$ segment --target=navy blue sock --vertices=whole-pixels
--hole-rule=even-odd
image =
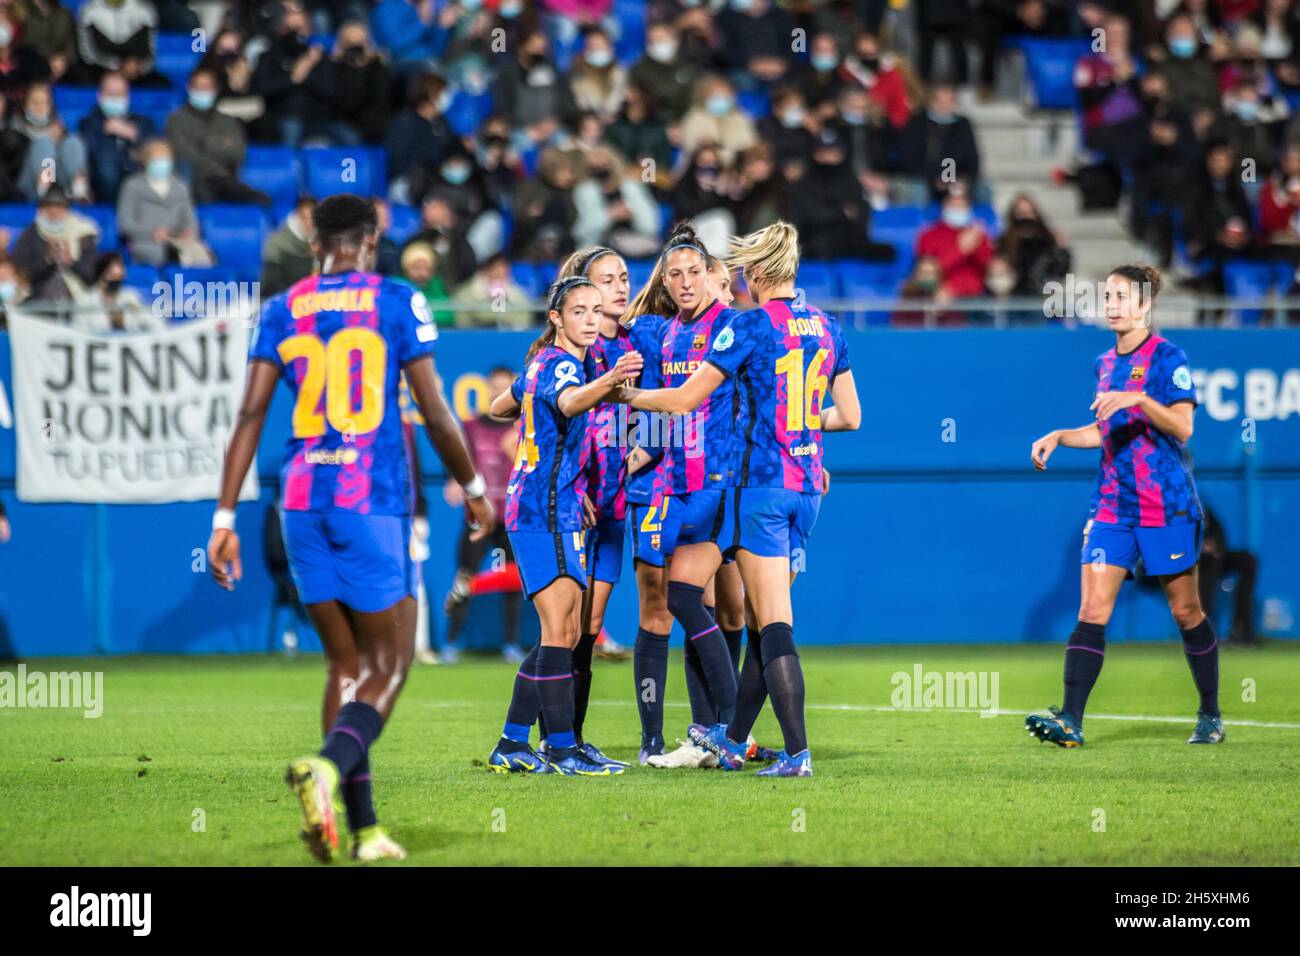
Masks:
[[[763,628],[760,636],[764,680],[771,700],[774,713],[782,730],[785,752],[792,757],[808,748],[804,714],[805,688],[801,665],[794,642],[792,625],[783,623],[772,623]]]
[[[521,663],[518,669],[502,735],[501,747],[506,753],[527,748],[532,725],[537,721],[540,708],[540,698],[538,694],[536,676],[538,647],[534,646]]]
[[[1217,639],[1210,621],[1207,616],[1195,627],[1181,632],[1185,654],[1200,698],[1199,710],[1210,716],[1220,716],[1218,699],[1219,679],[1219,668]]]
[[[744,628],[736,630],[723,630],[722,633],[727,645],[729,654],[738,683],[740,679],[741,657],[744,634]]]
[[[746,741],[767,697],[767,689],[763,674],[761,642],[762,632],[756,629],[748,629],[747,647],[738,685],[737,703],[734,717],[728,727],[728,735],[733,742],[742,743]]]
[[[372,800],[372,789],[368,755],[343,782],[342,793],[346,809],[349,830],[354,833],[365,827],[372,826],[377,822]]]
[[[574,700],[573,728],[576,739],[581,742],[583,738],[583,726],[588,708],[592,678],[591,666],[597,634],[583,634],[573,652]]]
[[[663,743],[663,717],[664,711],[663,690],[667,677],[669,653],[668,649],[669,635],[653,633],[639,628],[634,649],[633,666],[637,705],[642,729],[642,748],[652,753],[662,752]]]
[[[383,727],[383,719],[372,706],[360,701],[351,701],[341,708],[320,752],[320,756],[330,759],[338,769],[341,780],[345,780],[366,760],[369,747],[380,734]]]
[[[688,642],[693,643],[699,659],[706,689],[716,708],[717,721],[724,724],[729,723],[734,714],[737,690],[735,673],[725,641],[717,625],[703,604],[703,588],[677,581],[670,581],[668,588],[668,605],[670,611],[682,626]]]
[[[1067,644],[1064,669],[1064,696],[1062,710],[1072,716],[1081,727],[1086,703],[1104,663],[1105,639],[1105,626],[1078,620],[1075,631],[1071,635]]]
[[[566,756],[576,747],[576,740],[572,729],[573,707],[573,656],[571,648],[554,646],[541,646],[538,657],[537,681],[542,713],[545,717],[548,752],[558,760]]]
[[[684,653],[685,677],[692,722],[707,726],[717,722],[717,710],[708,692],[701,662],[693,642],[685,641]]]

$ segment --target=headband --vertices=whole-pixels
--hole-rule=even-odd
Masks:
[[[607,255],[620,255],[614,250],[604,246],[593,249],[583,264],[582,273],[583,278],[587,275],[592,264],[599,259]]]
[[[559,282],[554,286],[550,297],[549,310],[558,312],[564,296],[571,290],[581,285],[585,285],[595,287],[593,283],[584,276],[573,276]]]

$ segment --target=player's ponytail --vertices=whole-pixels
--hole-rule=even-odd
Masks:
[[[664,262],[670,253],[679,249],[695,249],[704,259],[707,267],[711,265],[712,258],[688,222],[682,222],[675,225],[664,245],[663,250],[656,260],[650,276],[646,284],[633,299],[623,317],[623,324],[627,325],[640,315],[652,315],[671,316],[677,312],[677,307],[668,292],[664,279]]]
[[[733,268],[740,268],[747,284],[753,289],[756,284],[768,290],[796,280],[799,264],[798,234],[795,227],[783,221],[779,221],[747,235],[732,238],[727,259],[728,265]]]

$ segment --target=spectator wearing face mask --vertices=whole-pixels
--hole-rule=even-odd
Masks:
[[[667,181],[671,158],[671,148],[664,125],[656,116],[647,91],[634,84],[627,87],[623,105],[618,115],[605,130],[605,141],[626,159],[639,165],[649,158],[653,163],[654,182]]]
[[[465,224],[465,236],[479,262],[500,251],[504,243],[504,220],[499,210],[494,206],[486,179],[476,165],[474,156],[458,141],[453,140],[434,175],[426,198],[440,198],[453,208],[458,222]]]
[[[354,130],[336,120],[332,105],[337,94],[323,47],[310,42],[309,23],[305,11],[295,3],[285,3],[282,8],[270,46],[258,58],[252,81],[253,90],[265,101],[264,133],[269,138],[296,149],[306,141],[322,141],[334,144],[356,145],[359,138]]]
[[[509,209],[513,207],[515,189],[521,177],[519,159],[511,149],[509,139],[510,129],[503,116],[493,115],[486,118],[479,127],[474,148],[476,162],[492,205],[499,209]]]
[[[723,164],[729,165],[737,153],[756,143],[758,138],[754,123],[745,112],[738,108],[731,84],[722,76],[715,74],[704,77],[697,83],[692,107],[683,119],[681,126],[681,148],[685,154],[693,153],[701,144],[709,143],[716,144]]]
[[[1047,283],[1063,281],[1070,269],[1071,255],[1065,243],[1051,229],[1031,197],[1022,193],[1013,199],[1004,216],[1004,229],[996,245],[998,256],[1008,264],[1018,283],[1013,290],[1016,295],[1026,296],[1045,295]]]
[[[78,18],[79,49],[82,61],[98,75],[109,70],[121,72],[133,86],[168,88],[171,84],[167,79],[154,71],[156,35],[158,24],[155,9],[143,0],[89,0],[81,6]]]
[[[432,247],[436,255],[436,270],[446,289],[454,290],[472,274],[478,265],[473,250],[466,236],[466,230],[456,215],[454,207],[442,196],[432,192],[423,202],[421,208],[421,229],[407,241],[407,246],[417,243],[424,243]]]
[[[120,191],[117,211],[118,225],[134,261],[154,265],[177,262],[183,265],[204,266],[211,265],[210,256],[204,255],[198,236],[198,224],[189,188],[174,175],[174,162],[171,148],[166,140],[155,140],[144,145],[144,170],[127,178]]]
[[[951,188],[941,206],[941,219],[922,230],[917,239],[916,255],[933,257],[939,265],[941,276],[940,290],[952,297],[977,296],[983,292],[985,274],[993,252],[993,246],[985,230],[973,217],[973,209],[964,184],[958,183]]]
[[[701,76],[700,68],[693,62],[679,56],[680,43],[678,32],[669,23],[651,23],[647,30],[645,54],[632,67],[629,73],[629,82],[647,91],[649,104],[658,120],[666,125],[676,124],[686,114],[691,105],[693,93]]]
[[[1255,163],[1255,178],[1246,182],[1247,194],[1252,195],[1276,166],[1277,156],[1274,144],[1278,139],[1285,116],[1285,106],[1278,107],[1262,100],[1254,81],[1243,77],[1224,97],[1224,113],[1210,126],[1207,139],[1224,139],[1231,143],[1239,156],[1251,158]]]
[[[804,158],[811,154],[814,142],[814,132],[820,124],[808,112],[803,94],[796,87],[782,86],[773,91],[771,99],[772,112],[758,121],[758,136],[761,141],[773,146],[778,164],[790,158]]]
[[[539,160],[538,176],[521,183],[516,192],[514,233],[512,239],[512,256],[532,262],[550,262],[558,259],[573,250],[572,229],[577,213],[572,192],[583,174],[583,158],[577,151],[551,148],[544,151]]]
[[[581,57],[572,67],[569,80],[572,97],[577,109],[593,112],[607,122],[617,115],[624,102],[627,80],[626,70],[616,60],[612,40],[602,28],[590,27],[585,31]]]
[[[943,287],[941,266],[937,259],[931,256],[917,256],[912,272],[900,289],[899,298],[922,307],[918,308],[900,307],[892,313],[890,320],[892,326],[903,328],[916,328],[926,326],[943,326],[964,324],[964,317],[945,308],[952,303],[952,295]]]
[[[20,0],[13,8],[17,18],[4,14],[2,19],[10,25],[11,37],[15,20],[22,23],[22,46],[39,55],[48,65],[50,79],[54,83],[72,83],[85,86],[89,79],[84,76],[78,46],[77,24],[70,11],[56,0]],[[0,40],[4,31],[0,27]],[[7,44],[0,42],[0,49]]]
[[[65,302],[82,295],[94,278],[99,232],[93,221],[72,211],[66,195],[58,185],[50,187],[38,201],[35,219],[18,237],[13,250],[13,266],[26,277],[31,300]]]
[[[275,295],[314,272],[315,259],[310,246],[313,212],[316,201],[311,197],[300,197],[282,225],[268,237],[263,249],[260,279],[260,292],[265,297]]]
[[[432,179],[433,173],[455,138],[444,116],[451,99],[451,93],[445,80],[436,74],[422,74],[412,79],[408,93],[408,105],[396,118],[389,128],[387,138],[388,172],[390,183],[389,197],[395,202],[410,204],[424,195]]]
[[[609,148],[599,147],[588,152],[586,159],[586,175],[573,190],[576,215],[573,231],[574,244],[579,247],[605,246],[631,259],[653,257],[660,248],[660,211],[653,195],[635,171],[629,171],[618,156]]]
[[[817,32],[810,41],[808,63],[796,69],[793,79],[811,113],[819,120],[831,119],[836,110],[836,98],[846,82],[853,82],[840,75],[843,60],[836,37],[831,32]]]
[[[847,142],[842,127],[828,123],[816,137],[809,152],[811,160],[800,177],[791,186],[787,201],[790,214],[799,233],[802,254],[812,261],[849,258],[891,262],[896,255],[892,246],[873,242],[868,239],[870,207],[862,186],[847,163]]]
[[[1168,54],[1157,69],[1165,77],[1170,105],[1189,114],[1205,109],[1217,110],[1220,104],[1220,90],[1214,68],[1204,52],[1199,34],[1191,17],[1182,12],[1171,17],[1165,27],[1165,47]]]
[[[71,198],[87,202],[90,197],[87,153],[84,141],[77,134],[69,132],[54,107],[51,87],[38,82],[29,87],[21,115],[11,118],[8,128],[25,139],[25,149],[16,184],[29,202],[34,202],[53,181],[70,183]]]
[[[87,148],[90,182],[96,201],[102,204],[115,204],[123,180],[140,168],[135,154],[142,143],[154,137],[155,129],[151,118],[130,111],[130,89],[122,74],[110,71],[104,75],[100,82],[96,107],[79,123],[79,133]]]
[[[352,20],[340,26],[336,39],[334,54],[327,63],[328,83],[335,92],[331,108],[338,122],[345,123],[362,143],[376,144],[382,142],[390,121],[389,96],[393,80],[389,69],[371,45],[368,30],[362,21]]]
[[[872,182],[887,194],[888,182],[883,178],[890,166],[889,149],[893,141],[892,131],[883,107],[878,102],[872,101],[864,88],[856,84],[846,84],[842,88],[836,103],[836,113],[830,118],[841,125],[847,138],[848,160],[851,169],[861,178],[868,174],[872,175]]]
[[[493,105],[509,122],[512,130],[519,132],[526,142],[536,147],[544,147],[550,144],[563,125],[571,123],[576,111],[570,87],[554,66],[549,37],[544,32],[538,31],[523,38],[516,56],[502,57],[505,61],[499,70],[493,90]]]
[[[1163,266],[1171,260],[1173,251],[1173,212],[1180,205],[1185,191],[1199,176],[1201,147],[1190,117],[1169,102],[1166,76],[1157,71],[1150,71],[1142,77],[1140,84],[1146,121],[1141,146],[1132,170],[1131,229],[1140,242],[1155,250],[1157,262]]]
[[[95,265],[93,284],[84,296],[79,299],[79,308],[73,318],[73,326],[83,332],[94,334],[105,334],[117,332],[156,332],[165,329],[165,322],[146,307],[137,291],[124,285],[125,268],[122,256],[114,251],[101,255]]]
[[[55,82],[49,62],[26,42],[19,42],[18,22],[11,11],[0,9],[0,96],[4,101],[0,106],[0,116],[12,109],[21,110],[29,85],[40,82]]]
[[[933,197],[940,197],[954,177],[970,183],[977,183],[980,171],[980,157],[973,129],[969,121],[957,113],[957,94],[952,86],[940,85],[933,88],[926,108],[917,112],[899,134],[897,148],[897,166],[899,171],[912,179],[918,204]]]
[[[477,272],[456,293],[455,326],[462,328],[496,328],[521,329],[530,327],[533,323],[532,315],[524,309],[531,303],[527,292],[512,279],[509,259],[503,254],[498,254],[489,258]]]
[[[792,45],[795,23],[786,11],[767,0],[729,0],[728,5],[717,14],[716,21],[722,42],[717,56],[736,87],[743,89],[769,89],[787,77],[793,64]]]
[[[246,123],[255,121],[263,115],[265,104],[254,92],[252,86],[252,69],[244,50],[244,35],[234,28],[220,31],[197,66],[216,75],[218,83],[217,109],[224,114]]]
[[[1285,147],[1280,164],[1264,185],[1259,198],[1259,217],[1261,238],[1271,256],[1300,264],[1300,143],[1292,142]]]
[[[691,220],[698,226],[697,220],[710,214],[724,214],[728,217],[734,216],[734,203],[731,179],[721,158],[721,150],[715,144],[707,143],[697,149],[671,189],[670,196],[673,222]]]
[[[246,145],[242,125],[236,120],[219,112],[215,107],[218,91],[217,75],[201,66],[191,74],[187,88],[187,102],[167,119],[166,134],[176,160],[189,171],[193,198],[200,204],[217,202],[250,203],[270,206],[270,197],[241,182],[238,177],[244,160]]]
[[[736,226],[739,233],[751,233],[781,220],[791,218],[788,208],[787,192],[778,171],[773,150],[769,144],[761,142],[740,153],[736,166],[735,211]]]
[[[25,279],[7,254],[0,248],[0,329],[6,328],[8,323],[8,312],[28,298]]]
[[[1000,328],[1006,327],[1022,317],[1029,317],[1024,313],[1018,314],[1009,307],[1009,300],[1020,293],[1016,292],[1020,281],[1012,264],[1006,258],[996,254],[990,261],[986,274],[983,294],[985,298],[995,300],[992,307],[977,314],[972,313],[970,317],[981,324],[990,324]]]
[[[912,118],[914,101],[918,101],[919,87],[909,72],[906,63],[892,53],[882,51],[877,37],[871,32],[861,32],[855,37],[853,52],[843,60],[840,71],[841,77],[858,85],[866,91],[872,103],[879,104],[892,127],[900,131]]]
[[[371,16],[371,29],[376,46],[388,53],[397,71],[409,75],[435,70],[450,38],[450,29],[458,13],[454,5],[445,5],[440,10],[433,0],[381,0],[375,6]]]
[[[1207,143],[1203,171],[1198,180],[1194,181],[1183,200],[1183,219],[1188,253],[1194,257],[1207,256],[1214,260],[1214,269],[1205,279],[1205,284],[1218,293],[1224,290],[1223,266],[1228,259],[1250,257],[1255,251],[1251,204],[1242,185],[1237,156],[1231,144],[1223,140],[1213,140]]]

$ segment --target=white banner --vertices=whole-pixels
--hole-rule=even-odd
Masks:
[[[100,336],[79,332],[50,321],[11,313],[9,320],[17,454],[17,497],[24,502],[159,503],[217,498],[224,452],[242,397],[249,330],[239,321],[220,318],[191,320],[159,333]],[[243,500],[258,497],[255,462],[240,493]]]

